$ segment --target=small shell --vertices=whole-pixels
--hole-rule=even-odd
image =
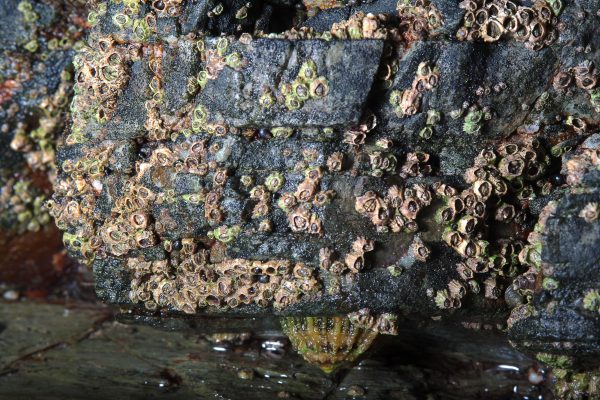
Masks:
[[[345,316],[339,317],[287,317],[280,320],[283,331],[288,337],[296,350],[306,361],[319,367],[326,373],[330,373],[347,363],[351,363],[370,347],[373,341],[377,336],[376,332],[360,328],[351,323],[350,319]]]

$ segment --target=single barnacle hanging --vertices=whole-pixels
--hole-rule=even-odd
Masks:
[[[347,316],[338,316],[334,317],[287,317],[280,320],[283,331],[289,338],[294,348],[306,361],[319,367],[326,373],[330,373],[346,364],[354,361],[369,348],[378,334],[377,332],[361,328],[353,324]]]

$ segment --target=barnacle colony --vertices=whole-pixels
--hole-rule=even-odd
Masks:
[[[523,42],[525,46],[533,50],[539,50],[553,43],[558,38],[557,23],[557,15],[562,8],[560,0],[549,2],[538,0],[530,7],[521,6],[514,2],[497,0],[492,1],[474,0],[464,0],[458,5],[466,11],[463,20],[463,25],[457,33],[457,39],[462,40],[482,40],[486,42],[495,42],[504,37],[509,37],[519,42]]]
[[[119,269],[130,277],[127,308],[142,305],[149,313],[264,312],[271,307],[282,314],[328,295],[344,295],[359,286],[354,283],[381,272],[400,282],[403,267],[375,268],[383,253],[397,259],[404,256],[426,275],[432,255],[431,235],[437,235],[462,259],[452,270],[452,279],[440,283],[428,301],[440,308],[458,308],[469,291],[497,301],[505,288],[528,264],[539,264],[539,247],[533,235],[528,245],[515,237],[497,237],[487,228],[492,222],[511,227],[523,223],[526,202],[544,188],[548,157],[534,137],[514,137],[484,148],[464,177],[468,186],[460,190],[432,176],[439,160],[434,142],[413,142],[392,126],[420,119],[421,139],[432,138],[434,126],[445,124],[445,110],[423,109],[446,68],[441,58],[416,59],[404,86],[395,86],[401,52],[415,40],[426,37],[444,23],[442,14],[426,1],[398,3],[398,19],[360,12],[320,33],[305,27],[277,34],[204,36],[195,32],[179,37],[165,35],[164,25],[186,5],[178,1],[145,3],[128,1],[112,4],[111,17],[100,7],[90,16],[99,26],[77,58],[73,123],[58,162],[61,171],[53,201],[46,206],[62,230],[69,250],[94,265],[98,274],[114,274]],[[374,340],[372,330],[392,331],[390,318],[358,314],[347,318],[291,318],[282,322],[296,349],[328,370],[357,357]],[[343,42],[345,49],[368,44],[379,45],[374,92],[383,88],[383,107],[360,100],[360,115],[334,123],[306,123],[302,118],[329,113],[320,103],[340,101],[340,85],[319,50]],[[541,5],[534,10],[510,9],[510,2],[464,2],[468,9],[463,32],[468,40],[496,41],[502,36],[516,39],[518,32],[497,34],[498,22],[511,22],[510,13],[531,31],[526,41],[534,49],[551,43],[555,21]],[[279,75],[231,89],[229,85],[252,69],[257,59],[250,49],[275,42],[288,45],[293,57],[283,63]],[[490,108],[466,105],[457,131],[484,137]],[[585,88],[593,89],[594,68],[570,70]],[[257,111],[257,120],[233,121],[227,110],[240,114],[241,106]],[[529,292],[530,276],[524,274],[515,292]],[[423,229],[432,213],[442,232]],[[227,12],[223,7],[215,6],[209,19]],[[236,19],[248,20],[248,9],[238,10]],[[580,120],[571,119],[572,127],[585,130]],[[594,218],[595,209],[589,209],[581,218]]]
[[[390,93],[389,103],[393,107],[395,112],[400,117],[415,115],[420,109],[422,96],[427,91],[432,90],[438,85],[439,79],[439,70],[433,66],[428,62],[421,62],[418,67],[411,88],[407,89],[403,91],[395,90]]]
[[[472,186],[460,192],[444,184],[438,184],[436,191],[444,200],[446,205],[437,210],[438,221],[446,226],[442,236],[443,241],[465,259],[456,266],[461,281],[453,280],[448,285],[448,289],[439,290],[435,297],[436,305],[441,308],[449,308],[460,307],[460,301],[467,293],[467,288],[474,293],[479,293],[483,282],[485,298],[498,299],[502,291],[501,281],[506,278],[515,277],[531,258],[530,247],[525,246],[519,239],[503,238],[494,243],[483,237],[482,232],[486,225],[486,219],[491,218],[504,224],[522,220],[526,214],[518,205],[510,204],[515,200],[526,200],[534,196],[537,188],[530,183],[541,180],[549,164],[549,158],[536,138],[525,137],[514,141],[504,143],[494,148],[486,148],[476,158],[475,165],[466,171],[464,180]]]

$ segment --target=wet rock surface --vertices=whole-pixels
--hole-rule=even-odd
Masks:
[[[77,8],[77,2],[35,2],[10,0],[0,3],[1,24],[0,29],[0,144],[2,148],[0,155],[0,246],[3,256],[0,262],[0,282],[31,297],[42,296],[60,279],[67,264],[59,260],[66,258],[61,240],[62,233],[54,226],[48,213],[43,210],[43,203],[52,195],[52,182],[56,175],[54,161],[56,142],[68,119],[66,112],[72,93],[72,69],[71,64],[77,41],[81,39],[86,28],[82,10]]]
[[[155,3],[95,2],[90,12],[91,33],[78,49],[72,78],[61,72],[74,55],[70,48],[52,52],[54,33],[44,31],[56,14],[44,3],[7,9],[7,14],[36,24],[12,23],[1,27],[8,62],[0,83],[4,139],[15,151],[3,152],[1,162],[11,171],[27,167],[53,182],[54,199],[41,206],[51,191],[46,185],[32,195],[23,184],[7,181],[16,193],[2,189],[8,211],[5,226],[34,230],[54,217],[70,255],[93,267],[99,298],[122,307],[121,319],[181,330],[203,324],[204,318],[251,316],[268,325],[279,316],[340,315],[368,308],[373,315],[391,311],[407,322],[433,319],[507,327],[511,342],[561,371],[562,396],[593,394],[596,375],[577,376],[578,370],[597,367],[600,295],[598,276],[598,150],[592,135],[597,132],[600,100],[597,84],[600,46],[598,6],[595,1],[569,1],[557,9],[556,2],[519,3],[518,23],[531,24],[527,40],[508,30],[499,37],[482,28],[473,36],[468,8],[479,7],[481,2],[430,1],[417,4],[380,0],[303,14],[303,8],[286,3],[226,1],[219,5],[201,1]],[[333,388],[328,380],[315,396],[369,395],[367,377]],[[72,80],[76,81],[68,125],[62,119]],[[17,63],[36,73],[23,81]],[[65,36],[80,38],[81,30],[75,29]],[[57,156],[54,160],[54,144],[60,133]],[[243,367],[236,376],[251,377]]]
[[[469,23],[469,10],[482,2],[431,1],[418,3],[383,0],[315,8],[284,1],[93,2],[86,22],[75,2],[11,1],[1,3],[0,123],[5,150],[0,156],[0,225],[9,233],[0,238],[5,254],[0,271],[0,396],[29,398],[43,390],[51,399],[89,392],[91,397],[172,398],[195,396],[234,398],[385,398],[597,398],[600,324],[598,127],[600,110],[598,4],[591,0],[516,3],[519,24],[530,24],[526,40],[507,28],[502,34],[482,28],[504,17],[490,12],[491,21]],[[279,329],[279,316],[295,316],[302,324],[348,313],[389,334],[395,331],[381,316],[400,323],[398,337],[380,335],[356,366],[327,376],[299,359]],[[74,257],[93,266],[99,298],[121,306],[117,319],[133,326],[114,323],[111,311],[96,304],[40,305],[17,301],[22,297],[84,297],[89,283],[61,251],[57,232],[48,226],[50,214],[64,233],[62,241]],[[510,342],[529,356],[510,349],[500,331],[507,331]],[[554,369],[549,375],[534,359]],[[44,206],[54,184],[55,198]],[[457,195],[467,210],[457,211]],[[293,344],[302,355],[302,340]],[[554,396],[544,385],[554,383]]]
[[[596,169],[584,176],[584,185],[578,192],[567,195],[558,201],[555,210],[545,223],[541,257],[543,276],[539,293],[535,294],[530,315],[518,320],[509,331],[510,338],[527,350],[538,353],[568,353],[579,366],[596,364],[600,324],[595,296],[599,284],[598,273],[600,226],[595,220],[590,223],[582,217],[582,210],[589,204],[597,204],[600,199],[598,191],[599,173]]]
[[[530,367],[543,375],[540,365],[516,352],[498,334],[488,330],[474,331],[460,327],[402,328],[398,338],[380,336],[370,352],[363,357],[356,367],[327,376],[317,368],[306,363],[291,350],[288,340],[279,330],[277,322],[271,326],[256,320],[248,324],[243,321],[222,319],[208,320],[194,330],[163,331],[144,326],[125,325],[111,321],[111,312],[102,306],[88,304],[42,305],[23,302],[8,306],[0,318],[0,396],[17,399],[38,396],[42,390],[46,399],[57,399],[76,395],[92,399],[102,399],[114,396],[135,399],[157,399],[195,396],[225,398],[270,399],[283,398],[328,399],[350,399],[353,392],[360,391],[363,399],[418,399],[427,396],[448,399],[480,398],[493,399],[522,398],[541,395],[546,399],[553,399],[544,383],[537,386],[527,381]],[[218,334],[221,322],[226,322],[232,333]],[[551,380],[547,373],[544,379]]]
[[[431,5],[442,11],[444,23],[415,40],[399,43],[387,40],[288,40],[284,38],[199,38],[166,36],[167,29],[137,40],[128,29],[110,23],[110,18],[128,12],[126,7],[111,5],[99,20],[97,34],[90,37],[91,47],[102,40],[98,34],[120,36],[145,49],[129,61],[120,80],[113,117],[104,124],[90,119],[83,125],[75,123],[73,128],[85,130],[86,140],[60,149],[59,164],[79,159],[93,149],[107,149],[110,166],[98,182],[103,186],[85,229],[73,224],[68,233],[76,236],[96,225],[95,218],[104,219],[104,230],[119,222],[114,217],[125,187],[131,186],[133,180],[166,200],[139,211],[156,223],[150,244],[100,252],[94,263],[100,297],[126,305],[130,294],[128,259],[162,260],[171,257],[164,247],[186,238],[198,240],[196,249],[213,247],[212,258],[228,257],[265,262],[275,259],[296,260],[312,267],[323,288],[319,295],[306,295],[304,300],[276,310],[278,314],[341,314],[366,307],[375,312],[394,311],[436,316],[440,311],[431,297],[455,277],[453,265],[462,258],[440,241],[444,227],[434,221],[435,206],[427,208],[420,216],[416,237],[414,232],[392,233],[373,225],[355,211],[357,198],[371,190],[383,196],[391,184],[429,184],[438,181],[464,186],[463,175],[484,146],[493,146],[518,134],[537,136],[548,150],[570,129],[565,116],[595,116],[586,91],[573,87],[565,91],[551,86],[555,73],[594,59],[593,43],[588,44],[592,52],[571,52],[569,42],[584,42],[597,27],[593,6],[581,3],[591,17],[581,19],[573,7],[565,7],[558,20],[562,30],[556,41],[536,52],[508,38],[488,45],[479,41],[458,41],[453,33],[465,13],[441,1]],[[283,193],[293,193],[305,180],[306,167],[321,170],[315,190],[332,193],[330,203],[314,208],[305,217],[316,219],[317,234],[298,233],[290,226],[290,213],[277,204]],[[341,279],[318,269],[320,249],[331,247],[343,258],[362,235],[375,242],[375,250],[365,256],[369,268]],[[326,9],[304,23],[320,33],[359,10],[389,13],[390,26],[403,21],[391,3],[375,2],[351,9]],[[290,107],[287,83],[296,90],[308,65],[328,80],[328,93],[321,99],[308,99]],[[436,83],[419,95],[413,116],[398,112],[389,96],[409,89],[422,72],[436,76]],[[431,177],[402,175],[400,166],[412,150],[431,154]],[[501,302],[469,295],[464,300],[470,304],[457,313],[490,313],[494,318],[509,311]],[[410,253],[417,236],[430,246],[432,255],[426,262],[417,261]],[[250,305],[227,310],[198,309],[203,311],[242,314],[269,314],[275,311]],[[274,191],[264,198],[251,193],[276,174],[282,174]],[[382,80],[374,69],[390,62],[379,54],[385,42],[385,58],[397,53],[390,76]],[[383,172],[373,169],[373,156],[383,154],[399,164]],[[346,173],[327,173],[329,156],[341,152]],[[187,148],[197,141],[203,142],[202,159],[191,166]],[[157,24],[178,26],[194,6],[188,6],[178,18],[159,16]],[[367,145],[349,143],[353,130],[366,129]],[[471,133],[466,121],[479,113],[486,116]],[[219,197],[214,215],[203,196],[215,194]],[[163,152],[170,157],[162,167],[153,164]],[[141,15],[151,15],[151,8],[132,10]],[[553,185],[554,197],[559,196],[560,185]],[[343,56],[340,62],[332,62],[332,54]],[[224,170],[227,176],[222,183],[216,181]],[[557,162],[551,160],[548,170],[556,170]],[[172,164],[179,156],[184,166]],[[364,60],[351,68],[351,60]],[[149,173],[140,172],[139,167],[150,168]],[[528,219],[535,222],[535,211]]]
[[[356,125],[362,114],[379,65],[383,48],[383,41],[338,41],[326,42],[321,40],[303,41],[294,41],[271,39],[258,39],[252,41],[250,45],[233,47],[232,51],[238,50],[243,64],[247,64],[240,73],[232,69],[224,69],[215,80],[210,80],[202,91],[200,101],[212,112],[208,122],[222,121],[234,127],[243,128],[250,127],[271,128],[276,127],[313,128],[339,126],[348,127]],[[322,98],[310,99],[298,110],[289,111],[284,106],[265,108],[258,102],[264,93],[282,82],[294,82],[299,68],[305,60],[311,60],[315,63],[317,74],[327,80],[329,93]],[[356,59],[366,60],[357,65]]]

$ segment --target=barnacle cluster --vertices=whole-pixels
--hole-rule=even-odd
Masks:
[[[392,153],[386,152],[380,150],[368,151],[370,167],[369,174],[376,177],[382,177],[386,173],[395,173],[397,166],[397,160],[396,156]],[[385,144],[377,147],[384,149],[387,149],[392,146]]]
[[[24,0],[16,2],[6,3],[6,7],[16,7],[14,16],[21,28],[13,33],[13,25],[1,35],[4,39],[0,68],[0,123],[5,145],[0,173],[0,224],[7,233],[20,235],[39,230],[52,220],[43,206],[51,191],[51,185],[56,178],[55,157],[56,143],[68,117],[68,108],[72,92],[72,75],[70,66],[71,48],[76,48],[81,42],[76,41],[84,34],[85,24],[79,14],[83,8],[77,8],[75,2],[69,4],[47,3]],[[9,13],[4,18],[12,18],[13,14]]]
[[[368,191],[361,196],[356,198],[355,207],[356,211],[362,215],[370,219],[373,224],[377,227],[378,231],[407,232],[415,233],[418,229],[418,225],[416,219],[420,211],[425,207],[431,204],[433,196],[431,191],[426,184],[416,184],[404,186],[392,185],[389,189],[385,197],[381,197],[375,191]]]
[[[330,30],[322,32],[318,32],[311,28],[306,27],[294,28],[281,33],[260,34],[261,37],[292,39],[315,39],[332,40],[337,39],[342,40],[353,39],[351,40],[368,39],[387,39],[396,35],[397,29],[390,26],[387,15],[383,14],[378,14],[366,13],[359,11],[346,20],[332,24]]]
[[[462,40],[482,40],[486,42],[495,42],[503,38],[510,38],[519,42],[523,42],[528,49],[539,50],[553,43],[558,38],[558,31],[556,27],[558,22],[555,14],[556,6],[553,7],[546,2],[539,0],[535,1],[531,7],[521,6],[511,0],[463,0],[458,6],[466,10],[463,20],[463,25],[457,33],[457,39]],[[560,0],[556,0],[551,4],[560,3]]]
[[[436,211],[436,220],[446,226],[441,239],[465,259],[456,266],[461,280],[452,280],[447,288],[437,292],[435,300],[439,308],[452,308],[460,306],[460,300],[467,292],[467,288],[476,293],[481,290],[479,280],[483,281],[485,298],[498,299],[501,293],[501,279],[515,277],[519,272],[522,258],[528,259],[533,253],[521,254],[525,246],[521,241],[508,237],[496,239],[492,243],[486,238],[487,222],[492,219],[501,224],[522,223],[526,215],[521,206],[521,202],[533,198],[544,182],[542,178],[549,164],[549,159],[537,138],[523,137],[516,140],[503,143],[493,148],[486,148],[476,157],[474,166],[465,171],[465,180],[471,186],[460,192],[451,186],[441,183],[435,185],[436,192],[446,203]]]
[[[303,0],[302,2],[309,12],[316,12],[319,10],[323,10],[332,8],[343,7],[348,2],[345,0]]]
[[[175,17],[179,15],[181,11],[182,3],[183,5],[183,0],[154,0],[150,2],[152,8],[156,13],[158,17],[166,16]]]
[[[492,117],[491,113],[487,107],[482,109],[476,106],[473,106],[469,108],[467,113],[464,118],[463,127],[463,131],[467,134],[478,134],[481,130],[485,121],[490,120]]]
[[[432,171],[431,165],[429,164],[430,160],[430,155],[424,152],[420,152],[411,152],[407,153],[406,159],[401,168],[400,174],[403,178],[412,177],[419,177],[423,176],[430,175]]]
[[[561,172],[566,178],[566,183],[571,186],[581,184],[584,176],[588,171],[598,168],[600,165],[600,149],[593,145],[589,145],[585,142],[575,151],[569,152],[563,156],[563,160]]]
[[[289,317],[281,319],[281,325],[296,351],[307,361],[320,367],[323,371],[330,373],[346,363],[352,362],[371,346],[372,342],[378,336],[377,332],[362,328],[356,325],[346,316],[339,316],[335,317]]]
[[[534,293],[540,289],[545,281],[547,285],[553,286],[556,281],[550,276],[551,271],[543,271],[541,257],[542,249],[542,239],[544,235],[546,223],[548,219],[555,214],[557,203],[551,200],[541,211],[534,229],[527,235],[527,241],[522,248],[518,255],[518,260],[522,267],[527,269],[523,271],[513,279],[511,286],[506,290],[510,293],[515,293],[523,297],[527,300],[525,304],[510,304],[516,307],[511,314],[510,322],[512,323],[524,316],[528,314],[530,300]]]
[[[325,206],[330,203],[336,193],[332,190],[320,190],[320,183],[323,176],[323,172],[320,167],[307,167],[304,172],[304,180],[297,185],[295,193],[289,192],[283,192],[277,201],[277,206],[287,214],[289,226],[292,232],[304,232],[318,235],[322,234],[322,225],[319,216],[315,213],[313,208]],[[276,176],[276,180],[280,181],[284,178]]]
[[[365,254],[373,250],[374,248],[374,242],[359,236],[353,243],[348,253],[343,257],[338,258],[335,252],[329,248],[321,248],[319,254],[319,266],[322,270],[327,271],[335,276],[338,276],[347,273],[355,274],[361,271],[366,267]]]
[[[586,91],[589,96],[591,105],[594,107],[596,112],[600,112],[600,89],[598,86],[598,81],[600,77],[600,71],[597,70],[593,61],[589,60],[585,60],[576,66],[560,72],[555,75],[553,81],[553,86],[556,91],[565,91],[575,83],[578,88]]]
[[[205,87],[209,80],[216,80],[219,74],[226,66],[239,71],[246,63],[239,52],[234,51],[231,45],[233,39],[226,37],[219,37],[212,46],[206,43],[203,38],[199,39],[196,43],[200,58],[206,67],[199,72],[196,78],[196,84],[201,90]],[[247,36],[242,35],[239,40],[241,43],[248,44],[251,39]]]
[[[94,47],[84,47],[75,57],[73,63],[76,69],[75,76],[74,96],[71,106],[71,110],[73,121],[71,132],[66,138],[67,144],[81,143],[90,139],[86,135],[90,121],[92,124],[91,128],[98,128],[110,120],[114,113],[116,106],[116,101],[128,80],[128,61],[139,56],[140,46],[132,43],[125,45],[117,43],[110,37],[101,37],[92,43]]]
[[[576,399],[595,398],[600,397],[600,370],[596,369],[579,372],[570,368],[553,368],[552,372],[556,380],[554,387],[554,392],[559,398],[568,399]]]
[[[112,146],[90,149],[86,154],[76,160],[67,159],[62,163],[61,168],[63,174],[58,177],[55,183],[53,198],[45,203],[45,208],[54,219],[58,228],[64,231],[69,230],[63,234],[63,240],[68,249],[80,253],[82,257],[88,261],[92,261],[102,242],[97,233],[94,211],[96,203],[96,197],[103,191],[103,184],[101,180],[113,149]]]
[[[350,17],[348,20],[333,24],[330,30],[331,39],[387,39],[391,33],[389,29],[386,28],[386,24],[388,19],[386,15],[382,14],[375,15],[371,13],[358,12]]]
[[[381,39],[385,40],[392,39],[396,40],[403,37],[407,41],[413,41],[426,36],[430,31],[439,27],[443,24],[443,17],[440,11],[428,0],[400,0],[397,7],[401,23],[397,26],[392,25],[389,17],[385,14],[376,14],[359,11],[346,20],[332,24],[330,30],[323,32],[317,32],[313,29],[305,27],[293,28],[280,34],[273,33],[262,36],[292,39],[314,39],[318,38],[326,40],[337,39]]]
[[[273,306],[280,309],[298,302],[304,297],[318,292],[319,286],[310,268],[300,263],[294,264],[286,260],[256,261],[237,259],[228,259],[217,263],[211,262],[209,251],[198,250],[194,240],[186,239],[179,252],[180,262],[173,264],[174,258],[157,261],[148,261],[138,258],[128,258],[128,267],[132,274],[130,298],[133,302],[143,302],[146,309],[153,311],[159,308],[170,308],[187,313],[195,313],[199,308],[212,307],[223,310],[233,308],[246,304],[255,304],[262,307]]]
[[[148,45],[148,67],[153,76],[148,86],[152,97],[145,102],[145,107],[147,111],[146,116],[146,120],[144,126],[147,132],[147,138],[151,141],[164,140],[169,138],[169,132],[161,115],[159,107],[164,95],[162,85],[162,66],[163,46],[159,44]]]
[[[50,222],[50,215],[44,210],[43,206],[46,196],[42,190],[36,186],[34,181],[31,176],[25,175],[14,175],[10,176],[3,176],[0,181],[2,184],[0,188],[0,225],[5,229],[13,229],[19,234],[29,231],[38,231],[44,225]]]
[[[151,6],[152,12],[139,17],[142,4],[148,3],[151,1],[144,0],[140,1],[134,0],[118,0],[114,2],[123,4],[119,10],[112,15],[111,21],[114,26],[118,28],[114,37],[130,41],[146,42],[156,30],[156,20],[157,16],[176,16],[179,11],[179,7],[183,2],[180,0],[153,0]],[[100,18],[106,14],[107,8],[106,3],[99,3],[95,8],[91,10],[87,20],[93,25],[97,24]]]
[[[42,99],[38,107],[42,114],[37,123],[38,127],[28,130],[26,125],[22,123],[18,126],[10,145],[13,150],[24,153],[26,161],[32,170],[49,170],[50,174],[50,179],[53,180],[55,172],[55,148],[58,132],[62,126],[62,114],[68,106],[68,102],[72,86],[71,81],[71,74],[65,69],[61,74],[61,82],[55,93]]]
[[[280,92],[284,99],[285,106],[290,110],[296,110],[302,108],[306,100],[313,99],[317,99],[325,97],[329,92],[329,84],[327,79],[323,76],[319,76],[316,64],[311,60],[307,60],[302,64],[295,80],[291,83],[285,83],[280,86]],[[263,106],[266,104],[263,100]]]
[[[439,79],[439,70],[426,61],[419,64],[415,77],[410,88],[405,90],[393,90],[390,94],[389,102],[394,109],[395,113],[400,117],[411,116],[419,112],[421,104],[421,100],[425,92],[432,90],[438,85]]]
[[[397,315],[391,313],[375,314],[371,313],[369,309],[364,308],[356,312],[348,314],[348,317],[352,323],[358,327],[377,332],[382,334],[397,335],[398,331],[397,321],[398,317]]]
[[[595,398],[600,396],[600,390],[598,384],[600,381],[600,372],[597,368],[585,371],[579,371],[576,367],[574,358],[570,356],[550,353],[539,353],[535,356],[538,360],[552,368],[552,374],[555,380],[554,388],[554,392],[559,398],[568,399],[576,399]]]
[[[24,44],[25,50],[32,53],[36,52],[39,48],[38,37],[37,38],[36,26],[35,22],[39,19],[39,15],[35,11],[32,4],[28,0],[24,0],[19,3],[17,7],[18,11],[22,14],[22,19],[24,23],[30,26],[32,32],[28,42]]]
[[[444,22],[443,14],[428,0],[400,0],[397,4],[397,8],[401,22],[400,26],[404,36],[410,41],[422,39],[431,31],[442,26]]]

